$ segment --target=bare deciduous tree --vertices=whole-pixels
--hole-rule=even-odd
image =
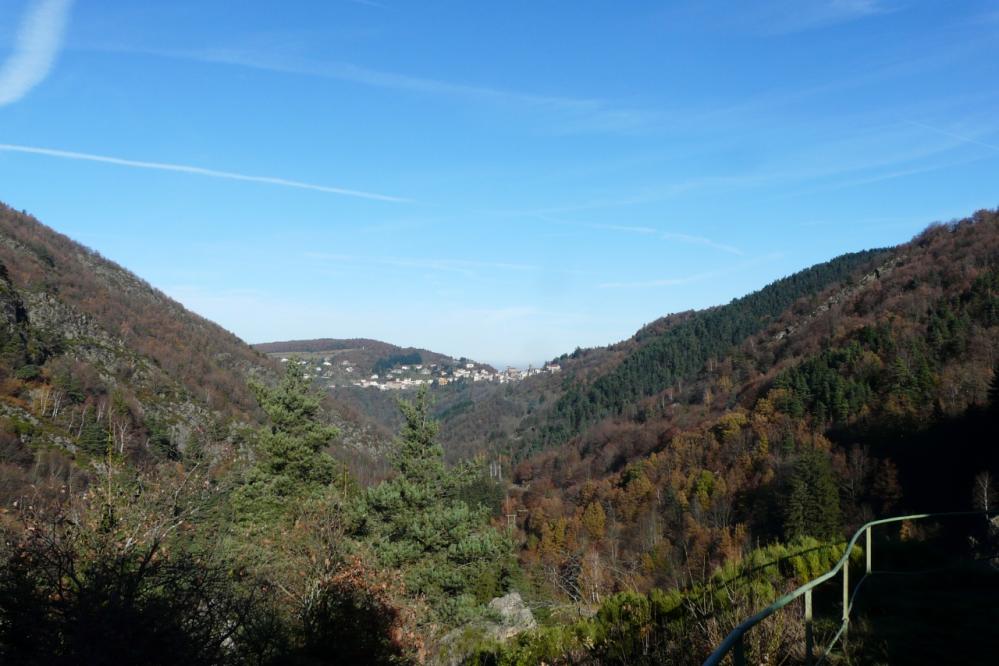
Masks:
[[[988,470],[981,472],[975,477],[973,495],[974,507],[987,513],[994,509],[996,499],[996,495],[991,474]]]

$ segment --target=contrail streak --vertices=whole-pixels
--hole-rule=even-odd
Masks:
[[[250,175],[179,164],[141,161],[101,155],[13,144],[0,144],[0,151],[23,153],[68,159],[104,163],[134,168],[184,173],[208,177],[280,186],[315,191],[387,202],[410,202],[410,199],[362,191],[315,184],[275,177]]]
[[[65,27],[68,21],[71,0],[38,0],[29,6],[23,21],[17,31],[13,52],[0,68],[0,107],[18,101],[46,78],[54,63],[62,44]]]
[[[971,144],[991,149],[995,151],[999,151],[999,145],[992,144],[980,141],[974,138],[955,133],[919,122],[911,120],[906,120],[909,124],[949,137]]]

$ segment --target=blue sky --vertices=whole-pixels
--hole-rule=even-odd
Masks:
[[[759,2],[403,2],[395,0],[245,1],[9,0],[0,4],[0,199],[123,264],[181,302],[252,342],[311,337],[372,337],[500,364],[534,364],[577,347],[613,343],[665,313],[726,302],[786,274],[847,251],[903,242],[929,223],[999,205],[999,7],[993,2],[878,0],[763,0]]]

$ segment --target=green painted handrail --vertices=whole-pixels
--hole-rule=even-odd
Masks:
[[[831,650],[847,628],[855,594],[851,596],[849,590],[849,569],[848,564],[853,548],[862,535],[866,535],[866,572],[857,585],[857,591],[865,578],[872,573],[871,542],[871,528],[880,525],[910,520],[933,518],[980,515],[988,515],[981,511],[931,513],[917,514],[881,519],[869,522],[858,529],[849,542],[842,557],[831,570],[778,599],[762,610],[747,619],[730,632],[704,663],[704,666],[718,666],[725,656],[731,653],[736,666],[745,666],[743,638],[748,631],[775,612],[783,608],[799,597],[805,596],[806,640],[806,660],[811,664],[812,654],[812,643],[811,624],[812,616],[811,591],[819,585],[833,578],[842,570],[843,574],[843,609],[842,622],[839,630],[827,647],[822,652],[822,659]]]

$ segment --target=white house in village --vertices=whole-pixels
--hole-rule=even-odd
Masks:
[[[422,363],[403,365],[366,376],[348,359],[337,360],[335,356],[314,357],[307,359],[279,358],[282,363],[296,362],[300,367],[301,376],[307,379],[324,379],[323,385],[331,390],[337,387],[347,387],[376,388],[381,391],[392,390],[405,390],[426,385],[446,386],[455,382],[494,383],[503,384],[517,382],[535,374],[558,373],[563,370],[557,362],[546,363],[538,367],[530,367],[524,370],[508,366],[503,370],[497,371],[468,360],[456,365]],[[348,378],[348,374],[362,376]]]

